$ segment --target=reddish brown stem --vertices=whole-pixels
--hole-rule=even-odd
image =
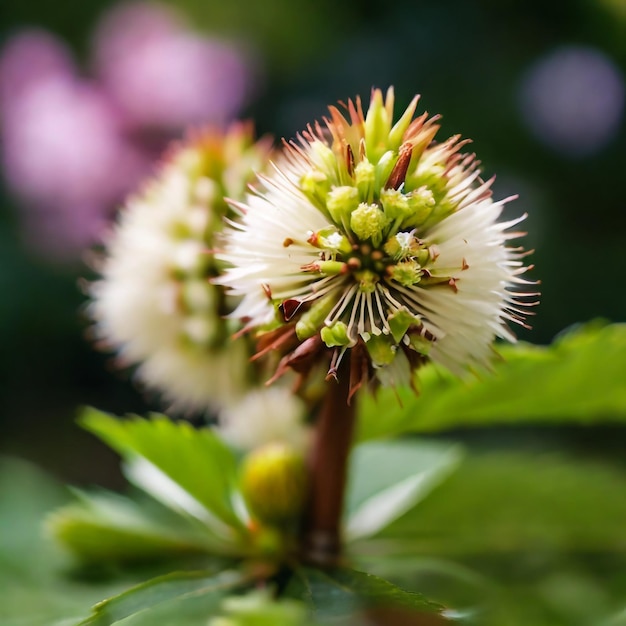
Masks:
[[[338,563],[341,553],[341,523],[347,474],[347,464],[353,435],[355,420],[355,405],[348,405],[349,382],[349,371],[343,368],[338,374],[338,381],[329,380],[327,394],[315,428],[315,433],[310,460],[310,480],[308,501],[304,516],[302,532],[303,557],[307,562],[320,566],[332,566]]]

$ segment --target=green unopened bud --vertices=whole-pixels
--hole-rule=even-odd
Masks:
[[[416,261],[408,260],[397,264],[391,267],[390,274],[393,279],[394,280],[404,286],[407,287],[417,284],[422,279],[422,268]]]
[[[325,198],[330,188],[330,184],[325,174],[319,170],[313,169],[302,175],[300,182],[300,187],[302,191],[313,204],[320,208],[325,207]]]
[[[400,118],[395,124],[389,133],[389,137],[388,144],[392,149],[397,150],[403,142],[404,135],[411,123],[416,109],[419,98],[418,96],[413,98],[410,104]]]
[[[299,340],[303,341],[315,335],[323,325],[324,321],[335,305],[337,301],[337,297],[333,292],[318,300],[303,314],[296,324],[295,332]]]
[[[432,191],[423,185],[418,189],[411,191],[406,197],[410,211],[404,223],[405,225],[416,226],[423,224],[431,214],[435,205],[435,199]]]
[[[251,512],[259,521],[274,525],[282,525],[295,520],[301,512],[306,494],[307,476],[305,462],[302,454],[287,444],[276,442],[261,447],[250,453],[243,461],[241,472],[241,487],[244,498]]]
[[[369,160],[376,162],[387,148],[388,137],[391,129],[391,121],[384,103],[382,93],[379,89],[374,92],[366,117],[364,128],[364,134],[366,141],[366,152]]]
[[[394,360],[396,353],[396,347],[392,342],[389,335],[372,335],[365,344],[374,367],[382,367],[389,364]]]
[[[445,194],[445,190],[448,180],[445,174],[445,165],[442,163],[429,163],[425,164],[421,162],[416,170],[407,177],[407,184],[413,189],[419,189],[423,187],[430,189],[435,196],[437,200]]]
[[[356,165],[355,172],[356,185],[360,195],[360,199],[366,202],[371,202],[374,198],[375,176],[375,166],[366,159],[365,159]]]
[[[340,186],[333,189],[327,194],[326,201],[326,205],[331,217],[336,223],[341,224],[350,217],[351,213],[359,206],[359,193],[356,187],[348,186]]]
[[[350,220],[350,227],[357,237],[362,241],[370,239],[375,246],[378,246],[382,240],[383,230],[387,225],[388,221],[383,212],[376,204],[371,204],[361,203],[352,213]]]
[[[336,157],[332,149],[327,146],[323,141],[315,141],[311,144],[309,156],[317,168],[329,173],[335,172],[337,165]]]
[[[348,335],[348,326],[343,322],[339,321],[331,326],[325,326],[321,331],[321,338],[328,348],[334,347],[347,346],[352,344],[353,342]]]
[[[318,271],[328,276],[341,274],[347,272],[347,267],[345,263],[340,261],[335,261],[329,260],[327,261],[321,261],[316,264]]]
[[[375,170],[375,189],[379,190],[383,188],[388,180],[391,173],[398,160],[398,153],[394,151],[387,151],[382,156],[376,165]]]
[[[392,222],[398,220],[400,224],[405,219],[411,214],[411,210],[408,199],[401,191],[394,189],[385,189],[381,191],[380,198],[385,214]]]

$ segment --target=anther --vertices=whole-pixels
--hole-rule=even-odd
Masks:
[[[389,177],[385,186],[385,189],[399,189],[404,183],[412,155],[413,149],[413,145],[407,142],[400,147],[397,161]]]

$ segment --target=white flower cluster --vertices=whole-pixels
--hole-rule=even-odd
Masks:
[[[329,376],[335,376],[345,354],[350,360],[351,393],[375,375],[383,382],[400,385],[410,381],[410,371],[429,358],[460,374],[467,366],[487,364],[495,337],[515,340],[505,322],[523,323],[528,298],[536,295],[519,288],[530,283],[519,276],[527,270],[523,262],[524,250],[506,245],[521,234],[508,230],[522,219],[499,223],[505,200],[493,201],[489,181],[483,181],[476,156],[462,151],[467,142],[455,136],[441,143],[433,141],[439,126],[426,113],[414,119],[417,97],[394,124],[393,113],[394,97],[391,88],[386,96],[374,89],[369,110],[364,114],[360,100],[347,102],[345,115],[332,106],[324,124],[310,127],[286,147],[285,155],[271,176],[260,176],[260,187],[248,194],[245,203],[234,203],[242,219],[225,233],[226,244],[219,258],[227,265],[221,280],[241,302],[234,314],[253,329],[270,332],[277,348],[287,345],[278,375],[290,368],[302,372],[304,356],[327,358]]]
[[[172,151],[158,174],[139,195],[131,199],[121,212],[117,226],[109,239],[101,270],[102,278],[91,286],[90,315],[95,322],[95,335],[108,347],[116,350],[122,365],[137,365],[137,376],[147,387],[160,392],[178,409],[191,410],[217,409],[237,400],[250,384],[249,346],[245,338],[233,342],[234,323],[224,319],[232,308],[222,289],[209,281],[220,272],[212,253],[214,234],[220,230],[228,208],[224,201],[225,193],[241,194],[252,176],[253,164],[261,169],[267,155],[267,145],[253,142],[250,128],[242,125],[233,128],[225,134],[220,131],[204,132]]]

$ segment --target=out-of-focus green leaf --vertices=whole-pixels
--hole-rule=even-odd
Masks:
[[[315,619],[324,623],[328,620],[345,617],[365,610],[376,609],[399,609],[418,614],[428,614],[431,619],[441,615],[443,607],[430,601],[420,594],[406,591],[377,576],[345,568],[339,568],[331,570],[323,570],[308,568],[298,568],[286,589],[285,595],[305,602],[311,607]],[[442,617],[441,622],[434,619],[427,624],[445,623]]]
[[[186,422],[174,422],[165,416],[154,415],[148,420],[137,417],[122,420],[93,409],[86,409],[81,418],[81,423],[86,429],[95,434],[123,456],[131,468],[130,478],[156,497],[166,497],[169,505],[176,501],[185,511],[201,516],[208,524],[212,518],[217,518],[228,526],[241,527],[242,523],[234,510],[233,493],[236,482],[236,462],[232,451],[209,429],[196,429]],[[203,507],[209,515],[203,515]]]
[[[624,472],[601,464],[549,455],[491,453],[487,455],[467,458],[453,475],[435,489],[406,514],[388,526],[370,543],[365,542],[353,547],[354,555],[383,554],[387,557],[393,554],[405,556],[491,554],[513,553],[526,550],[539,554],[545,551],[576,552],[626,552],[626,476]]]
[[[110,492],[100,492],[89,494],[77,491],[78,501],[55,511],[46,519],[46,527],[55,538],[78,557],[82,562],[96,564],[111,563],[130,564],[169,559],[186,555],[215,551],[218,546],[205,529],[193,524],[192,519],[167,511],[155,502],[143,506],[135,500]]]
[[[41,522],[51,509],[67,502],[70,496],[69,492],[43,473],[26,462],[8,458],[0,458],[0,625],[5,626],[72,626],[88,613],[89,607],[102,598],[120,591],[126,582],[92,584],[69,579],[65,575],[68,564],[64,554],[42,533]]]
[[[259,589],[245,595],[228,597],[223,600],[221,607],[221,615],[211,620],[207,626],[314,626],[310,619],[308,607],[303,603],[290,598],[275,599],[268,589]]]
[[[416,396],[410,389],[380,389],[376,397],[363,395],[359,408],[359,439],[365,439],[385,437],[410,432],[435,432],[457,427],[488,426],[528,422],[549,423],[569,423],[626,422],[626,387],[624,376],[626,369],[626,324],[604,325],[593,323],[561,335],[550,347],[540,347],[527,344],[500,347],[502,360],[495,364],[493,373],[482,373],[477,377],[460,380],[430,364],[418,372],[420,395]]]
[[[355,447],[351,453],[349,479],[346,497],[345,537],[349,540],[374,534],[411,508],[454,470],[461,458],[460,447],[433,442],[399,441],[363,443]]]
[[[242,573],[234,571],[225,571],[217,574],[210,572],[175,572],[146,582],[99,603],[94,607],[92,616],[81,622],[81,626],[110,626],[117,624],[128,626],[206,626],[210,617],[216,615],[219,606],[225,596],[244,586],[246,582]]]

